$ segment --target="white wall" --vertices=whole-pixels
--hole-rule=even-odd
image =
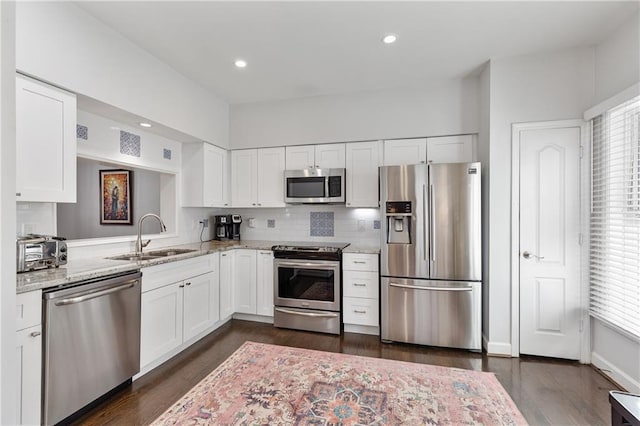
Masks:
[[[230,145],[232,149],[259,147],[382,139],[474,133],[478,132],[478,77],[471,77],[466,79],[434,82],[427,88],[421,89],[370,92],[357,94],[313,97],[273,102],[232,105],[230,115]]]
[[[491,172],[489,178],[490,187],[488,220],[489,224],[489,305],[488,352],[507,355],[511,353],[511,272],[510,268],[511,248],[511,127],[513,123],[581,118],[584,111],[594,103],[594,66],[593,49],[584,48],[559,51],[541,55],[492,60],[490,74],[490,120],[489,127]]]
[[[490,304],[489,293],[489,238],[490,234],[489,221],[489,203],[490,189],[489,185],[490,179],[490,141],[489,137],[490,129],[490,90],[491,64],[489,61],[485,66],[479,77],[479,126],[477,156],[482,165],[482,233],[483,239],[482,250],[483,254],[482,261],[483,283],[482,289],[483,299],[483,315],[482,322],[483,344],[486,345],[487,337],[488,336]]]
[[[640,11],[632,16],[619,28],[606,39],[595,47],[595,96],[594,103],[598,103],[616,94],[640,81]]]
[[[181,171],[181,160],[182,144],[173,140],[148,132],[139,127],[133,127],[111,119],[83,111],[78,109],[77,116],[77,124],[88,127],[88,139],[77,139],[77,154],[82,157],[103,160],[111,160],[118,163],[136,167],[142,167],[160,172],[177,173]],[[140,158],[120,153],[120,130],[140,136]],[[171,153],[171,159],[164,158],[164,149],[169,149]]]
[[[0,355],[0,424],[16,424],[16,385],[18,377],[16,369],[16,356],[15,311],[16,307],[15,278],[15,172],[15,3],[2,1],[0,5],[0,173],[0,284]]]
[[[166,126],[199,139],[224,147],[228,147],[228,105],[204,87],[188,79],[134,44],[70,2],[18,2],[16,16],[16,61],[18,70],[76,93],[84,95]]]
[[[636,13],[625,24],[595,47],[595,82],[596,92],[594,105],[616,94],[640,81],[640,13]],[[631,339],[624,334],[592,317],[591,321],[592,355],[592,363],[631,392],[640,393],[640,342],[636,339]]]

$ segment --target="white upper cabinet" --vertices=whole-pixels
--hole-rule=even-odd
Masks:
[[[286,147],[286,169],[291,170],[314,168],[345,168],[345,144],[341,143],[337,144],[309,145],[297,146],[290,146]]]
[[[316,168],[345,168],[346,164],[345,153],[345,144],[340,143],[338,144],[333,144],[315,145],[315,164]]]
[[[274,148],[235,150],[231,152],[232,166],[232,203],[234,207],[284,207],[284,185],[285,147]]]
[[[196,143],[192,144],[183,144],[182,151],[182,206],[197,207],[225,207],[229,206],[228,152],[221,148],[205,143]]]
[[[232,190],[232,205],[235,207],[255,207],[257,204],[257,165],[258,157],[256,148],[246,150],[235,150],[231,152]]]
[[[378,201],[379,197],[378,188],[378,168],[380,165],[381,142],[380,141],[368,142],[350,143],[346,144],[346,207],[378,207]]]
[[[76,153],[77,149],[76,132],[76,95],[17,74],[16,83],[16,193],[18,201],[51,202],[76,202]]]
[[[286,170],[295,170],[311,168],[315,168],[315,147],[312,145],[304,145],[302,146],[287,146],[285,150],[286,152]]]
[[[258,187],[257,196],[257,207],[284,207],[284,181],[285,159],[285,150],[282,146],[277,148],[272,148],[258,149],[258,178],[257,183]]]
[[[384,143],[384,166],[411,164],[425,163],[427,156],[427,143],[426,138],[417,138],[415,139],[407,139],[385,140]]]
[[[427,138],[427,158],[429,163],[443,163],[470,162],[474,161],[473,149],[474,135],[455,135],[457,136],[433,137]]]
[[[427,163],[441,163],[472,162],[474,157],[474,135],[456,135],[452,136],[406,139],[388,140],[384,141],[384,162],[384,166],[395,165]]]

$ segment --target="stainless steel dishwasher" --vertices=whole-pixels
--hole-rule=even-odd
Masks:
[[[78,283],[72,287],[51,290],[44,293],[44,344],[43,423],[48,426],[59,422],[119,385],[127,381],[140,370],[140,355],[141,273],[135,272]]]

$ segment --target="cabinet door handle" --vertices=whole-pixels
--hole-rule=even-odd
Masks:
[[[361,314],[365,314],[368,312],[365,310],[358,310],[354,309],[353,312],[356,313]]]
[[[260,206],[263,204],[259,203],[256,205]]]
[[[34,332],[29,333],[30,337],[34,337],[34,338],[42,334],[41,333],[40,331],[34,331]]]
[[[189,282],[187,282],[186,285],[189,286],[192,284]]]
[[[256,206],[256,203],[252,203],[253,206]]]
[[[185,286],[182,284],[179,285],[180,288],[184,288]]]
[[[16,192],[16,196],[20,197],[21,195],[21,193],[20,192]]]
[[[359,287],[366,287],[366,284],[360,283],[353,283],[354,286]]]

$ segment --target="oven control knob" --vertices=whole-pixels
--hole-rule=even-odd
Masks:
[[[64,255],[59,256],[59,260],[61,261],[65,261],[67,260],[67,256],[63,254]]]
[[[61,247],[60,247],[59,251],[63,253],[67,251],[67,247],[63,246]]]

